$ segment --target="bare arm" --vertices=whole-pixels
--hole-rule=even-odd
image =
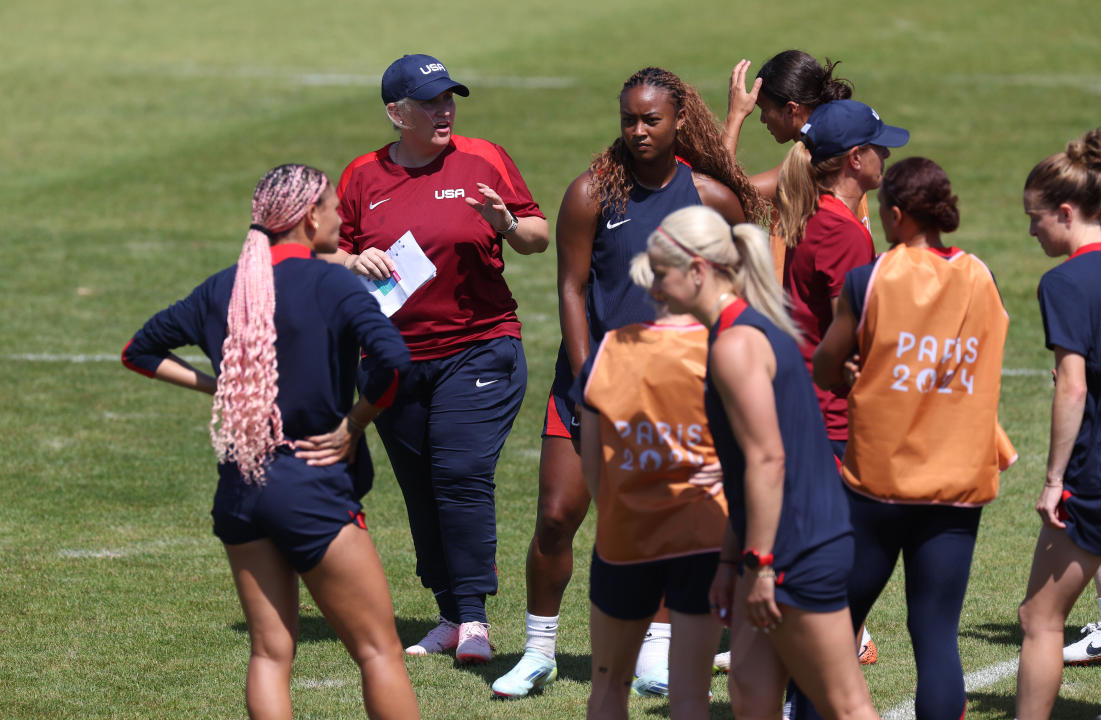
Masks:
[[[723,332],[711,348],[710,369],[735,437],[745,456],[746,467],[744,480],[746,513],[745,549],[752,549],[763,555],[771,553],[775,543],[783,500],[785,457],[772,385],[775,369],[775,357],[766,337],[757,329],[746,326],[736,326]],[[747,600],[747,613],[752,624],[762,627],[770,627],[782,619],[774,598],[774,578],[758,573],[750,590]]]
[[[589,176],[587,171],[573,181],[564,195],[556,226],[557,267],[560,325],[572,373],[575,377],[589,354],[589,328],[586,310],[586,299],[594,240],[600,215],[599,207],[589,196]]]
[[[843,375],[844,365],[856,349],[857,341],[856,334],[857,320],[846,297],[843,294],[833,299],[834,307],[833,319],[825,335],[813,355],[813,378],[816,385],[825,390],[848,383]]]
[[[173,354],[169,354],[158,366],[154,374],[154,378],[172,384],[211,395],[216,392],[216,381],[214,377],[198,370],[182,359]]]
[[[732,189],[707,175],[693,172],[693,181],[701,200],[702,204],[719,212],[729,224],[733,225],[747,221],[745,213],[739,198]]]
[[[296,457],[306,460],[308,465],[317,466],[331,465],[343,460],[350,462],[354,460],[357,443],[365,428],[381,412],[381,408],[370,403],[363,396],[357,402],[332,432],[299,440],[294,443]]]
[[[1050,433],[1050,441],[1045,484],[1036,506],[1037,511],[1046,525],[1061,528],[1066,526],[1055,514],[1063,489],[1063,477],[1081,426],[1087,392],[1085,366],[1085,360],[1083,356],[1056,346],[1055,351],[1056,369]]]

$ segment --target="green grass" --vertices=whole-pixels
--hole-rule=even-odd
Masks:
[[[337,0],[324,3],[115,0],[7,0],[0,8],[0,79],[5,105],[0,127],[0,210],[5,261],[0,266],[0,460],[0,716],[7,718],[240,718],[248,640],[221,548],[209,530],[214,460],[205,435],[209,401],[126,373],[116,362],[33,362],[11,359],[19,353],[115,354],[144,319],[235,259],[244,235],[251,187],[265,170],[280,162],[305,161],[336,175],[350,159],[391,139],[378,97],[377,76],[401,52],[435,53],[474,92],[459,104],[458,132],[492,139],[508,148],[552,222],[565,186],[617,133],[616,94],[624,78],[644,64],[664,65],[699,87],[715,110],[724,111],[728,70],[742,56],[759,63],[788,46],[844,61],[840,70],[889,123],[908,127],[914,139],[894,156],[928,155],[946,167],[960,197],[964,223],[953,242],[980,254],[995,272],[1013,320],[1004,365],[1035,369],[1049,366],[1035,301],[1036,280],[1051,265],[1028,235],[1019,193],[1031,165],[1098,122],[1101,105],[1101,5],[1089,0],[899,4],[855,0],[838,9],[807,3],[534,0],[473,5]],[[591,517],[577,539],[575,578],[566,595],[559,649],[561,680],[541,698],[518,703],[492,702],[487,684],[516,660],[523,644],[524,554],[533,527],[540,421],[558,339],[553,250],[541,257],[508,256],[508,277],[519,303],[531,376],[529,394],[498,471],[500,594],[488,604],[498,658],[485,668],[459,669],[446,657],[408,663],[425,718],[581,717],[588,691],[587,566]],[[1005,378],[1002,417],[1022,456],[984,514],[960,636],[965,668],[972,671],[1016,657],[1020,639],[1015,620],[1039,523],[1030,507],[1043,477],[1051,383],[1041,375]],[[427,628],[434,606],[413,575],[413,554],[399,491],[376,443],[379,478],[367,501],[368,518],[391,583],[399,632],[411,642]],[[304,592],[302,635],[293,683],[296,712],[305,719],[360,715],[357,673]],[[879,709],[894,708],[913,694],[914,672],[897,576],[870,618],[881,661],[865,673]],[[1094,718],[1101,703],[1101,670],[1068,669],[1056,718]],[[1013,678],[971,693],[969,718],[1000,718],[1013,714]],[[741,160],[750,171],[771,167],[785,152],[753,121],[742,134]],[[1093,599],[1085,597],[1070,616],[1067,633],[1097,616]],[[666,703],[633,701],[634,717],[665,717]],[[730,717],[724,683],[715,679],[713,717]],[[547,87],[523,86],[522,78],[553,78]]]

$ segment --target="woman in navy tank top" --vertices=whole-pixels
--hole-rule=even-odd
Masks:
[[[1067,260],[1043,275],[1038,290],[1047,347],[1054,351],[1056,373],[1046,478],[1035,508],[1042,520],[1026,594],[1019,610],[1023,638],[1017,682],[1017,717],[1021,720],[1050,717],[1061,681],[1063,628],[1070,608],[1101,565],[1101,311],[1101,288],[1096,281],[1101,274],[1101,127],[1068,144],[1067,149],[1040,162],[1027,177],[1023,198],[1025,211],[1030,219],[1030,231],[1049,257],[1069,256]]]
[[[877,718],[851,645],[853,634],[846,598],[846,583],[852,564],[853,542],[847,504],[811,384],[796,339],[798,334],[785,306],[785,298],[772,269],[766,236],[761,228],[745,224],[731,228],[720,215],[707,208],[692,207],[673,212],[648,239],[648,257],[655,276],[652,293],[676,312],[688,312],[712,329],[705,406],[723,472],[730,519],[710,597],[716,616],[729,625],[732,662],[728,683],[735,717],[778,716],[789,677],[830,717]]]
[[[577,415],[568,393],[583,363],[607,330],[654,319],[653,308],[642,289],[632,285],[628,273],[631,257],[645,249],[645,238],[666,214],[682,207],[701,204],[716,208],[730,223],[768,215],[764,205],[744,174],[723,149],[716,121],[697,91],[666,70],[650,67],[638,71],[625,82],[619,97],[620,136],[566,189],[556,227],[559,303],[563,336],[548,404],[540,462],[538,507],[535,531],[527,557],[527,637],[524,656],[514,669],[492,685],[498,696],[519,697],[553,679],[555,639],[561,598],[572,573],[572,540],[591,504],[575,443],[579,440]],[[651,686],[664,689],[664,680]]]

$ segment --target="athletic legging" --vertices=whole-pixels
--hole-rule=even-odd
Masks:
[[[965,508],[931,505],[901,505],[884,503],[849,493],[850,506],[855,535],[854,569],[849,581],[849,598],[854,627],[860,627],[891,575],[901,552],[904,564],[908,627],[914,651],[917,676],[915,709],[918,720],[958,720],[964,715],[966,700],[958,643],[958,628],[982,508]]]
[[[982,508],[889,504],[860,496],[850,491],[851,520],[854,527],[855,547],[853,570],[849,582],[849,600],[854,629],[860,627],[891,576],[901,553],[904,563],[907,622],[915,657],[917,680],[915,707],[917,720],[961,720],[967,706],[958,647],[958,628]],[[820,717],[804,697],[795,697],[797,720],[816,720]]]

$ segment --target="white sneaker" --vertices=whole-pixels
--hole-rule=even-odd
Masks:
[[[549,658],[537,649],[527,648],[519,661],[510,671],[493,682],[492,689],[496,696],[508,698],[517,698],[524,697],[531,693],[540,691],[557,679],[557,668],[555,659]]]
[[[405,649],[406,654],[418,656],[441,653],[455,649],[459,642],[459,625],[443,618],[442,616],[437,616],[438,625],[431,630],[417,643]]]
[[[1081,634],[1086,636],[1068,645],[1063,648],[1063,663],[1069,665],[1086,665],[1101,661],[1101,622],[1096,622],[1085,625],[1081,630]]]
[[[668,684],[668,667],[654,668],[646,675],[634,677],[631,687],[631,694],[637,696],[668,697],[669,693]]]
[[[713,664],[713,671],[716,673],[730,673],[731,655],[730,650],[714,655]]]
[[[492,658],[492,649],[488,636],[489,624],[473,621],[463,623],[458,626],[458,637],[456,649],[456,659],[462,663],[486,663]]]

